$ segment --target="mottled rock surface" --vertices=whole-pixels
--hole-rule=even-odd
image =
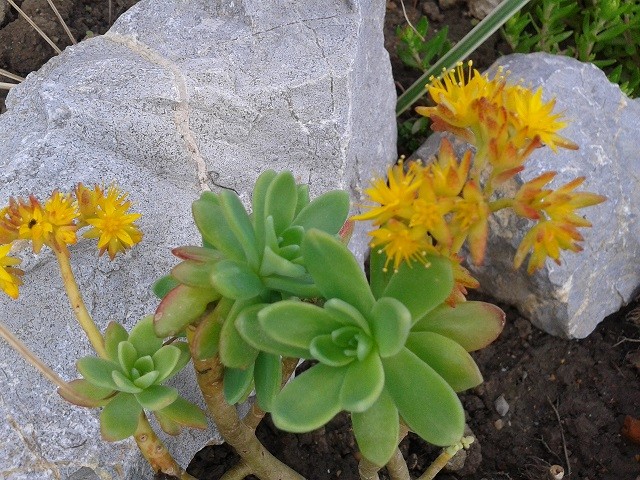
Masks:
[[[388,56],[383,47],[382,26],[385,4],[380,0],[260,1],[160,0],[141,2],[120,18],[107,35],[87,40],[67,50],[10,92],[7,102],[8,111],[0,117],[0,202],[5,203],[11,195],[47,194],[55,188],[70,189],[75,183],[116,182],[126,191],[143,216],[139,223],[146,235],[141,245],[115,262],[97,258],[94,245],[86,240],[73,247],[72,263],[89,308],[102,329],[113,319],[129,328],[140,318],[158,304],[149,291],[150,284],[174,264],[169,248],[200,241],[191,220],[190,205],[204,190],[224,187],[236,190],[246,202],[254,179],[265,169],[291,169],[300,182],[310,183],[312,197],[332,188],[345,188],[355,194],[372,170],[381,171],[395,158],[395,93]],[[131,441],[109,444],[99,439],[97,413],[65,404],[45,381],[1,341],[0,366],[3,387],[0,391],[0,477],[7,480],[47,480],[94,473],[101,479],[148,479],[151,475]],[[23,248],[25,283],[17,302],[0,295],[0,318],[64,379],[76,379],[75,360],[90,353],[64,297],[53,256],[49,251],[35,257]],[[168,443],[183,466],[214,431],[182,436]],[[361,238],[358,250],[361,255],[367,243]]]
[[[614,313],[633,299],[640,284],[640,235],[639,211],[640,205],[640,137],[637,132],[640,121],[640,101],[630,99],[597,68],[570,58],[545,54],[507,55],[494,66],[501,65],[511,72],[511,81],[523,80],[525,85],[543,88],[545,100],[557,98],[555,111],[563,112],[570,125],[560,133],[580,146],[579,151],[561,150],[556,154],[546,148],[538,149],[527,163],[526,169],[507,189],[514,193],[522,183],[548,171],[557,171],[558,175],[550,185],[556,188],[579,176],[585,176],[586,180],[580,189],[608,196],[607,202],[580,211],[594,226],[581,230],[585,238],[583,253],[564,252],[560,266],[548,260],[545,268],[530,277],[524,267],[514,271],[512,264],[515,251],[531,222],[516,217],[511,211],[499,211],[490,222],[491,232],[484,266],[471,268],[485,291],[498,299],[514,305],[537,326],[551,334],[573,338],[584,338],[608,315]],[[418,157],[429,158],[438,142],[434,136],[419,150]]]

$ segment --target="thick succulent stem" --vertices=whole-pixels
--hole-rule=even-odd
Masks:
[[[252,473],[251,469],[242,459],[239,462],[221,476],[219,480],[244,480],[246,476]]]
[[[361,480],[379,480],[378,472],[381,467],[377,465],[363,457],[360,461],[358,465],[358,470]]]
[[[140,416],[137,429],[134,435],[134,438],[142,454],[151,466],[155,473],[161,472],[165,474],[174,476],[182,480],[198,480],[184,471],[182,469],[168,451],[164,445],[157,436],[150,425],[146,416],[143,411]]]
[[[193,352],[192,352],[197,381],[209,411],[221,435],[228,444],[235,449],[242,459],[250,468],[252,473],[262,480],[305,480],[303,477],[269,453],[256,437],[254,430],[243,423],[239,416],[235,406],[230,405],[225,401],[223,391],[223,376],[224,368],[217,356],[204,360],[197,360]],[[194,327],[187,327],[187,334],[190,344],[194,333]]]
[[[98,355],[103,358],[107,358],[107,354],[104,343],[104,339],[98,328],[93,320],[86,307],[72,271],[69,259],[69,255],[53,247],[59,266],[64,286],[72,308],[80,325],[86,334],[92,346]]]
[[[396,448],[395,452],[389,461],[386,466],[388,472],[391,480],[410,480],[410,476],[407,464],[402,454],[398,448]]]
[[[407,464],[402,454],[398,448],[397,448],[386,466],[391,480],[410,480],[410,477]],[[400,422],[398,444],[405,438],[409,431],[409,428],[402,422]]]

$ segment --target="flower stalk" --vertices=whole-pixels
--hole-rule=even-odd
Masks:
[[[71,267],[68,255],[58,249],[53,248],[54,253],[58,262],[64,286],[72,308],[75,315],[79,323],[97,354],[102,358],[108,357],[105,347],[103,337],[88,311],[81,295]]]
[[[69,397],[79,402],[85,401],[85,399],[77,393],[61,378],[36,355],[21,341],[9,330],[3,322],[0,322],[0,336],[18,353],[43,375],[49,381],[55,385]]]

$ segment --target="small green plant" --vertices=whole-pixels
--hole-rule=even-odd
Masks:
[[[640,26],[640,1],[602,0],[536,0],[508,20],[502,30],[502,34],[515,52],[525,53],[540,51],[571,56],[583,62],[591,62],[605,71],[612,82],[618,83],[626,94],[633,97],[640,95],[640,37],[638,33]]]
[[[162,385],[187,365],[191,358],[187,343],[175,341],[166,345],[153,332],[153,316],[147,316],[136,324],[130,334],[117,322],[111,322],[104,333],[107,359],[89,356],[78,360],[77,369],[85,378],[70,382],[70,387],[88,400],[79,404],[86,407],[103,407],[100,418],[102,436],[109,441],[122,440],[135,434],[143,409],[154,413],[163,430],[172,435],[178,434],[183,426],[203,429],[207,427],[206,417],[198,407],[180,396],[175,388]],[[62,391],[61,395],[72,403],[77,403]]]
[[[443,28],[429,38],[429,23],[427,17],[421,17],[415,25],[411,24],[397,27],[396,34],[398,41],[396,49],[399,58],[406,66],[424,73],[445,53],[452,47],[447,37],[448,27]],[[404,118],[398,122],[398,147],[401,154],[410,154],[419,148],[426,139],[430,132],[428,118],[413,115],[408,118]]]
[[[443,28],[429,38],[429,23],[427,18],[423,16],[419,20],[415,25],[398,26],[396,32],[399,42],[397,46],[397,53],[402,62],[409,67],[425,72],[447,51],[452,47],[447,37],[448,33],[448,27]]]
[[[355,436],[363,456],[381,468],[387,463],[396,449],[400,432],[400,418],[413,431],[432,444],[443,446],[454,445],[462,439],[465,413],[455,392],[475,387],[483,381],[475,362],[466,351],[480,348],[493,341],[502,330],[504,315],[497,307],[479,302],[467,302],[460,311],[442,304],[453,288],[452,266],[445,258],[431,257],[428,267],[412,268],[405,264],[395,275],[386,275],[384,270],[385,254],[372,253],[370,286],[356,260],[344,244],[323,232],[312,230],[303,240],[302,251],[306,265],[326,301],[320,306],[293,299],[249,310],[237,318],[236,325],[245,339],[257,349],[274,354],[318,360],[317,364],[285,386],[274,400],[272,414],[275,425],[287,431],[304,432],[320,428],[341,410],[350,411]],[[340,268],[326,268],[329,257]]]

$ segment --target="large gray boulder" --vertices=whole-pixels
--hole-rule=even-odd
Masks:
[[[507,191],[514,193],[521,184],[547,171],[557,171],[558,175],[551,184],[554,189],[581,175],[587,179],[579,189],[607,196],[607,202],[579,211],[594,225],[580,230],[585,238],[582,253],[563,252],[560,267],[548,259],[544,269],[530,276],[526,272],[526,265],[515,271],[512,262],[515,252],[523,236],[532,223],[518,217],[509,210],[500,211],[489,221],[491,229],[484,266],[471,268],[483,291],[500,300],[514,305],[538,327],[554,335],[572,338],[583,338],[590,334],[603,319],[631,301],[640,284],[640,224],[638,215],[640,203],[640,138],[637,133],[640,122],[640,101],[628,99],[597,67],[570,58],[545,54],[515,55],[502,57],[490,70],[494,72],[500,64],[509,72],[511,81],[516,82],[520,80],[536,89],[542,86],[544,100],[556,98],[555,112],[563,112],[569,125],[559,133],[580,145],[579,151],[561,150],[556,154],[546,148],[538,149],[527,162],[525,171],[508,186]],[[416,155],[426,159],[434,152],[439,139],[433,135]]]
[[[5,204],[10,196],[47,195],[55,188],[69,189],[76,183],[115,182],[126,191],[143,217],[139,222],[146,235],[141,245],[113,262],[97,258],[94,243],[83,241],[72,248],[72,262],[87,304],[102,330],[111,319],[122,322],[128,328],[158,305],[148,287],[174,264],[169,248],[200,241],[191,219],[190,205],[205,189],[234,188],[246,202],[254,180],[264,169],[291,169],[299,181],[310,184],[312,197],[332,188],[345,188],[355,196],[372,171],[382,171],[395,157],[395,93],[388,56],[383,46],[382,27],[385,4],[383,0],[219,1],[150,0],[141,2],[121,18],[107,34],[71,47],[9,93],[6,113],[0,116],[0,204]],[[144,479],[152,477],[131,441],[108,444],[99,438],[97,412],[65,404],[46,381],[0,340],[0,477],[7,480],[41,480],[95,474],[101,479]],[[76,324],[63,292],[53,255],[47,251],[36,257],[22,248],[26,281],[16,302],[0,294],[0,318],[65,380],[77,378],[74,361],[91,352]],[[189,433],[167,443],[184,466],[214,431]],[[361,235],[356,249],[362,256],[367,242]]]

